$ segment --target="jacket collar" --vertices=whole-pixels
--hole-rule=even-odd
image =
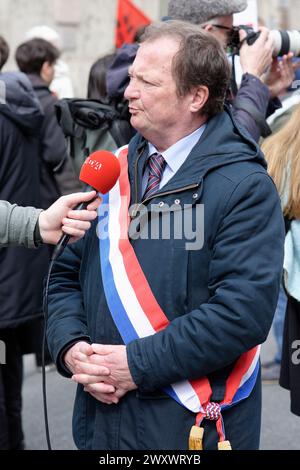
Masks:
[[[49,89],[49,87],[47,83],[39,76],[41,75],[35,74],[28,74],[28,77],[31,82],[33,87],[36,88],[44,88]]]
[[[266,163],[262,154],[258,146],[248,133],[236,123],[231,113],[230,109],[226,106],[223,112],[210,119],[202,136],[174,177],[166,184],[161,192],[167,192],[191,185],[199,185],[206,174],[214,169],[216,169],[232,163],[244,161],[256,161],[264,167],[266,167]],[[140,200],[140,196],[142,176],[148,155],[148,143],[141,135],[137,134],[130,143],[129,148],[129,171],[130,179],[133,189],[138,195],[138,200]]]

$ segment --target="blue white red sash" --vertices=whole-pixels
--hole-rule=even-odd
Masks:
[[[108,217],[105,213],[108,236],[104,237],[99,236],[102,279],[107,303],[114,321],[125,344],[139,338],[150,336],[167,327],[169,321],[156,300],[138,261],[133,248],[128,238],[128,229],[130,221],[128,210],[130,202],[130,185],[128,175],[128,147],[124,147],[115,152],[121,164],[121,175],[115,186],[102,200],[108,209]],[[164,391],[183,406],[197,414],[197,424],[200,424],[203,418],[216,419],[221,442],[225,438],[221,415],[221,410],[231,407],[249,396],[255,384],[259,368],[259,355],[260,347],[258,346],[240,357],[227,380],[224,401],[219,404],[213,404],[213,417],[211,417],[211,405],[210,401],[212,390],[209,382],[206,377],[191,381],[186,380],[179,383],[172,384]],[[99,223],[103,222],[103,215],[99,214]],[[218,408],[216,417],[215,415],[216,407]]]

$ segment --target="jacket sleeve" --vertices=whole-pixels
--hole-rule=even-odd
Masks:
[[[266,121],[267,117],[281,107],[281,103],[278,99],[270,100],[270,96],[268,88],[260,79],[250,74],[247,73],[243,75],[241,85],[235,98],[232,104],[232,111],[236,121],[245,128],[255,141],[258,142],[261,136],[265,136],[264,131],[269,131]]]
[[[87,325],[83,302],[83,296],[79,277],[83,239],[75,244],[67,247],[64,252],[59,258],[54,265],[49,287],[48,306],[47,339],[49,350],[57,366],[59,372],[65,376],[71,376],[62,361],[63,355],[72,345],[79,341],[86,341],[92,343],[87,331]]]
[[[12,205],[5,201],[0,201],[0,218],[1,222],[0,227],[0,247],[11,245],[23,245],[29,248],[35,248],[34,237],[34,232],[41,210],[30,207],[18,207],[16,204]]]
[[[166,329],[152,336],[136,340],[127,345],[127,352],[129,367],[135,382],[140,389],[153,390],[184,379],[196,379],[221,369],[234,362],[240,355],[265,341],[269,331],[276,305],[282,269],[284,232],[282,215],[278,196],[273,183],[267,174],[255,173],[244,179],[233,192],[228,202],[214,241],[213,250],[208,279],[208,286],[211,294],[208,302],[199,306],[199,308],[173,320]]]

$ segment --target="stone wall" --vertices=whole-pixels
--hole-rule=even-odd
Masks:
[[[0,34],[6,38],[11,48],[10,60],[3,70],[15,69],[14,54],[16,48],[24,39],[26,31],[37,25],[47,25],[57,30],[62,36],[65,47],[65,51],[62,57],[70,66],[76,95],[84,97],[86,93],[89,69],[96,59],[114,50],[115,22],[116,18],[117,0],[0,0]],[[159,19],[166,11],[167,0],[135,0],[135,4],[141,8],[153,20]]]
[[[295,29],[300,30],[300,0],[258,0],[259,13],[266,23],[266,26],[272,29]]]

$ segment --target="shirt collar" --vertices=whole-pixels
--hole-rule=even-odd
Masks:
[[[190,153],[201,137],[206,127],[206,123],[192,133],[185,137],[181,139],[170,147],[164,152],[159,152],[149,141],[148,145],[149,151],[149,157],[154,153],[160,153],[164,158],[170,170],[175,174],[180,167],[184,162]]]

